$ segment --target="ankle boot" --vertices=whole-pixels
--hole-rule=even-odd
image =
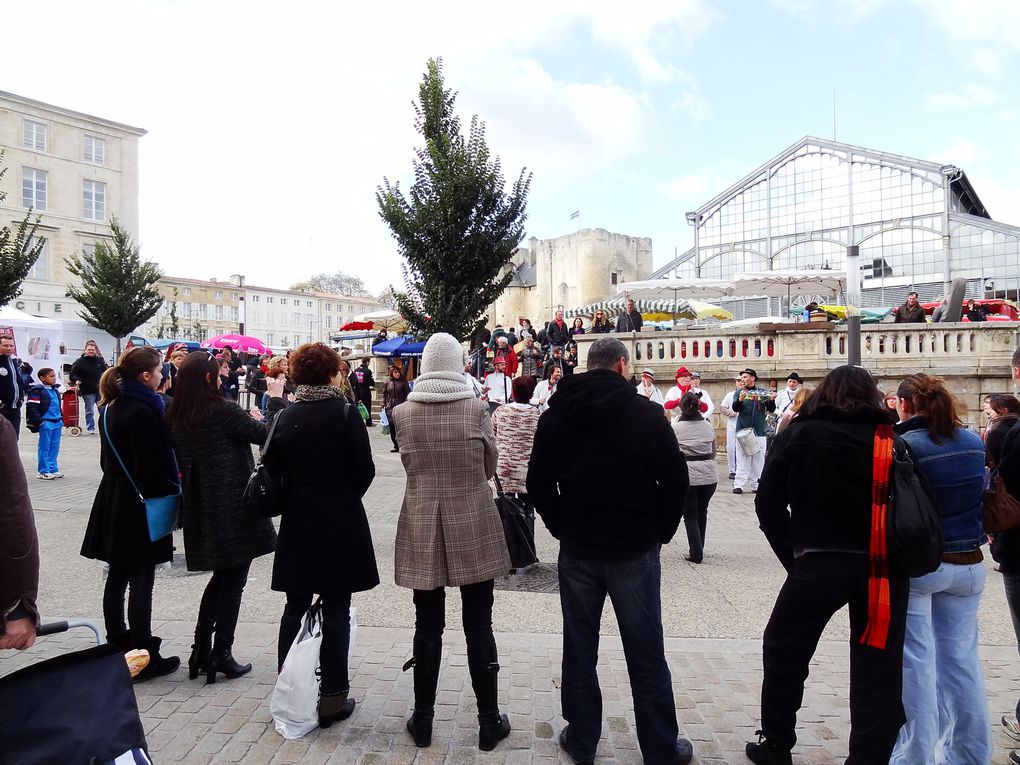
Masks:
[[[177,670],[180,665],[180,658],[176,656],[162,657],[160,653],[161,639],[157,637],[151,637],[135,647],[149,651],[150,659],[148,665],[134,678],[134,682],[140,682],[169,674]]]
[[[478,706],[479,736],[479,748],[483,751],[492,751],[498,742],[509,735],[511,728],[507,715],[500,713],[498,706],[498,678],[499,666],[494,638],[491,643],[480,646],[468,646],[468,666]]]
[[[350,717],[356,707],[356,702],[349,698],[349,690],[338,693],[320,693],[317,708],[318,719],[320,728],[329,728],[334,722],[344,720]]]
[[[441,662],[442,646],[442,638],[427,638],[415,636],[413,644],[414,655],[403,667],[403,672],[412,667],[414,671],[414,693],[415,701],[413,715],[408,719],[406,727],[417,747],[425,748],[431,745],[434,708]]]
[[[200,674],[207,671],[209,658],[212,650],[212,632],[208,631],[196,629],[196,631],[191,655],[188,660],[189,674],[189,679],[195,680]]]
[[[217,673],[222,673],[229,679],[236,679],[252,671],[252,665],[248,663],[243,665],[237,662],[232,655],[231,647],[217,647],[212,650],[208,658],[206,669],[206,684],[215,684]]]

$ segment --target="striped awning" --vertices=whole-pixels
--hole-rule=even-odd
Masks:
[[[675,314],[677,318],[683,318],[686,313],[692,319],[696,317],[696,312],[690,308],[686,300],[657,299],[653,300],[635,300],[635,309],[642,314]],[[565,317],[570,319],[577,317],[592,318],[597,310],[603,310],[609,318],[614,318],[624,313],[626,309],[626,297],[622,296],[611,300],[601,301],[570,309],[565,312]]]

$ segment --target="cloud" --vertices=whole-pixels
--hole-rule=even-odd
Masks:
[[[936,92],[927,94],[925,98],[924,109],[930,112],[952,112],[986,107],[998,103],[1001,99],[1001,93],[989,85],[983,84],[969,84],[957,90]]]
[[[706,187],[705,178],[699,175],[685,175],[664,185],[662,191],[671,199],[678,202],[687,202],[694,198],[701,198]]]

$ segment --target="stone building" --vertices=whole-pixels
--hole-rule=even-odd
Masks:
[[[513,271],[513,279],[507,289],[488,310],[489,326],[517,324],[520,317],[530,318],[537,327],[550,319],[557,308],[567,309],[600,300],[616,293],[618,283],[648,278],[652,271],[652,243],[650,238],[630,236],[590,228],[547,240],[531,237],[526,244],[518,249],[507,268]]]
[[[34,315],[59,319],[75,319],[80,306],[65,295],[68,283],[75,279],[66,270],[64,258],[92,247],[97,241],[110,239],[109,222],[113,216],[138,240],[139,231],[138,198],[138,142],[146,130],[0,91],[0,147],[5,153],[0,165],[9,168],[0,186],[8,194],[0,206],[0,226],[16,227],[30,209],[42,219],[36,235],[47,240],[42,252],[23,285],[23,294],[11,305]]]
[[[240,308],[244,294],[244,276],[234,275],[228,280],[204,280],[167,276],[160,279],[158,288],[165,301],[158,313],[138,331],[149,339],[159,338],[201,341],[222,334],[240,332]],[[175,307],[177,332],[173,331],[174,318],[172,312]]]

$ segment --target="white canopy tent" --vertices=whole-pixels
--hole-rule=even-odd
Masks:
[[[62,326],[59,321],[34,316],[9,306],[0,307],[0,332],[10,331],[15,339],[15,354],[33,367],[34,372],[43,367],[60,368],[62,360],[60,349]]]
[[[655,279],[623,283],[619,290],[627,296],[636,300],[681,299],[695,299],[704,300],[723,297],[731,295],[734,288],[733,281],[724,279],[707,279],[688,278],[684,279]]]

